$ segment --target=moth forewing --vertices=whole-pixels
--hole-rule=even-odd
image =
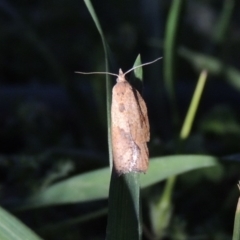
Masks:
[[[113,157],[115,169],[118,174],[130,172],[146,172],[148,167],[148,150],[146,142],[149,141],[149,123],[148,121],[146,104],[137,90],[132,87],[121,74],[122,74],[121,70],[120,70],[116,85],[113,87],[112,96],[112,106],[111,110],[112,126],[112,139]]]
[[[141,129],[141,132],[138,130],[138,135],[137,139],[142,142],[148,142],[150,139],[150,129],[148,117],[147,108],[145,102],[140,94],[137,90],[133,89],[134,90],[135,90],[137,94],[136,95],[136,99],[138,110],[137,116],[138,116],[139,121],[137,121],[139,125],[139,126],[137,129]]]

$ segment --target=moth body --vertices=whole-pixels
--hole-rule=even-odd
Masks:
[[[150,138],[149,129],[149,123],[147,113],[147,108],[145,103],[139,92],[130,85],[126,79],[121,69],[120,68],[119,73],[116,84],[113,88],[112,93],[111,120],[112,118],[112,143],[114,166],[116,171],[119,175],[130,172],[146,172],[148,167],[148,161],[149,155],[148,151],[147,144]]]

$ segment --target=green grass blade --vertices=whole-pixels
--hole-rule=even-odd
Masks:
[[[52,185],[30,199],[26,207],[24,208],[30,208],[44,206],[75,203],[98,200],[107,198],[109,189],[110,179],[109,168],[105,168],[76,176]],[[141,187],[147,187],[164,180],[172,176],[201,168],[217,166],[218,164],[217,158],[211,156],[197,155],[174,155],[170,156],[151,158],[149,168],[147,174],[141,174],[140,179]]]
[[[175,183],[175,177],[170,177],[166,183],[163,194],[160,197],[159,201],[156,203],[152,202],[150,206],[150,210],[152,227],[154,234],[154,236],[158,239],[162,239],[164,236],[166,231],[165,231],[169,225],[173,208],[172,203],[172,198],[173,190]]]
[[[141,239],[141,235],[142,231],[141,227],[140,200],[139,175],[138,173],[130,173],[117,176],[113,173],[111,178],[109,198],[108,226],[107,227],[107,240],[136,240]]]
[[[227,34],[229,26],[230,26],[231,18],[233,13],[235,2],[235,0],[225,0],[223,3],[223,7],[217,25],[216,23],[215,31],[213,36],[213,40],[217,43],[219,44],[224,43],[225,39],[229,36]]]
[[[163,235],[168,226],[170,219],[172,211],[173,206],[172,205],[172,195],[177,177],[178,176],[171,176],[167,181],[162,195],[157,204],[152,204],[152,209],[154,209],[151,214],[152,218],[151,218],[154,231],[155,235],[159,238],[163,237]],[[180,135],[180,139],[181,147],[184,140],[189,136],[193,123],[196,113],[200,100],[206,80],[207,74],[206,70],[202,72],[199,78],[198,83],[196,88],[189,108],[185,119],[183,125]],[[182,153],[182,148],[178,150]]]
[[[216,157],[211,156],[197,155],[175,155],[171,156],[151,158],[150,166],[148,171],[145,175],[141,175],[140,181],[141,183],[141,187],[147,187],[154,184],[173,176],[197,169],[216,166],[218,165],[218,161]]]
[[[207,77],[207,72],[204,70],[203,70],[200,75],[195,91],[192,99],[185,119],[183,124],[182,129],[180,133],[180,139],[184,140],[185,139],[189,136],[193,123],[198,107],[205,84]]]
[[[176,71],[175,65],[176,53],[176,42],[177,38],[178,26],[179,25],[182,8],[185,1],[183,0],[173,0],[171,6],[167,21],[166,30],[164,41],[164,47],[163,68],[165,85],[168,96],[170,101],[173,120],[174,126],[176,126],[178,122],[178,116],[176,104],[175,88],[174,79],[174,75]]]
[[[134,68],[134,72],[135,78],[140,79],[138,80],[143,81],[143,72],[142,67],[140,67],[135,69]],[[139,54],[136,59],[133,67],[135,67],[141,65],[142,63],[140,54]]]
[[[2,208],[0,206],[0,239],[3,240],[41,240],[41,238],[36,235],[33,231],[26,226],[20,221],[15,217]]]
[[[110,169],[112,169],[113,161],[112,162],[113,156],[112,158],[111,131],[111,115],[110,111],[111,103],[111,84],[110,79],[108,74],[106,74],[106,98],[107,116],[108,136],[108,141],[109,157],[109,161]],[[108,72],[109,72],[108,50],[108,46],[100,24],[94,9],[92,5],[90,0],[84,0],[85,3],[89,12],[90,12],[92,18],[97,28],[102,40],[104,50],[105,58],[105,71]]]

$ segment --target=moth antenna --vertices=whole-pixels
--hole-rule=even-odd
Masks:
[[[118,77],[118,75],[113,73],[105,72],[83,72],[75,71],[75,73],[80,74],[106,74],[116,76]]]
[[[108,72],[83,72],[75,71],[75,73],[80,74],[89,74],[87,75],[94,74],[106,74],[118,77],[120,76],[117,74],[112,73]],[[137,68],[147,65],[151,64],[163,58],[161,57],[159,58],[158,58],[153,61],[142,64],[134,67],[125,72],[123,75],[124,76],[128,73]]]
[[[158,58],[153,61],[142,64],[134,67],[130,69],[124,73],[124,76],[128,73],[137,68],[147,65],[151,64],[163,58],[161,57],[159,58]]]

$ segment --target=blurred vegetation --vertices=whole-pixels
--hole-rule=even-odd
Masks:
[[[0,4],[1,15],[0,20],[0,117],[0,205],[11,212],[42,237],[49,240],[104,239],[107,219],[106,212],[107,200],[100,200],[28,210],[18,210],[30,197],[54,183],[90,171],[95,170],[108,165],[107,117],[106,110],[106,86],[103,76],[94,76],[77,75],[74,71],[105,71],[104,53],[100,37],[89,13],[83,1],[27,1],[13,2],[2,0]],[[234,215],[239,192],[236,185],[239,178],[240,144],[240,24],[240,5],[238,1],[230,0],[198,0],[182,1],[182,5],[175,10],[179,19],[173,35],[166,30],[170,26],[169,12],[175,1],[92,1],[92,2],[100,21],[107,42],[111,49],[109,70],[117,73],[120,66],[124,71],[131,68],[136,57],[140,52],[144,63],[163,55],[163,61],[143,69],[144,79],[143,94],[148,107],[151,130],[151,139],[149,147],[151,157],[173,155],[178,151],[177,140],[200,73],[205,68],[208,72],[208,77],[190,136],[186,139],[182,154],[205,154],[221,157],[221,164],[213,169],[203,169],[178,176],[172,195],[172,205],[166,230],[161,239],[232,239]],[[157,204],[164,188],[164,183],[158,183],[143,190],[143,207],[144,239],[153,239],[154,230],[151,224],[151,212]],[[167,72],[164,68],[166,63],[171,67]],[[71,220],[81,216],[77,221]]]

